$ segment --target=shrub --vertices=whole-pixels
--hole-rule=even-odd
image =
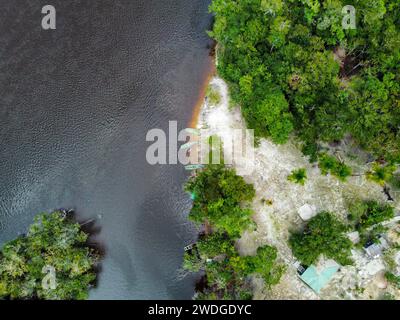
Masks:
[[[392,219],[395,215],[393,207],[387,204],[382,204],[374,200],[370,200],[366,201],[356,201],[351,204],[349,208],[350,213],[349,217],[355,226],[357,230],[365,229],[388,220]]]
[[[392,165],[389,165],[381,166],[378,164],[374,164],[372,170],[367,172],[366,176],[368,177],[366,178],[377,183],[383,186],[386,182],[390,181],[393,177],[394,171],[396,170],[396,166]]]
[[[320,0],[275,0],[213,0],[210,9],[216,19],[210,34],[218,43],[218,74],[228,82],[233,101],[239,104],[248,125],[259,137],[271,137],[275,143],[284,143],[293,131],[303,140],[307,154],[314,160],[318,143],[342,140],[348,133],[360,145],[377,158],[400,160],[400,115],[398,105],[400,91],[399,52],[400,33],[398,28],[400,5],[398,0],[357,0],[357,23],[357,30],[342,28],[342,8],[348,3],[343,0],[324,1]],[[342,60],[335,59],[336,47],[344,51]],[[340,178],[349,173],[347,167],[341,167]]]
[[[301,169],[293,170],[289,176],[288,175],[288,180],[298,184],[304,185],[307,178],[306,169],[302,168]]]
[[[319,166],[321,170],[322,174],[326,174],[330,173],[331,175],[336,176],[339,180],[344,181],[346,181],[347,177],[351,175],[352,171],[350,167],[339,161],[334,157],[326,154],[322,154],[319,158]]]
[[[396,276],[396,275],[390,272],[386,272],[385,275],[385,276],[388,281],[389,282],[393,284],[399,289],[400,289],[400,276]]]
[[[221,97],[219,92],[215,89],[214,89],[212,85],[209,85],[207,89],[206,95],[210,104],[214,106],[218,106],[219,105],[221,101]]]

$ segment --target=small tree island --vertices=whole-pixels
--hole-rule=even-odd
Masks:
[[[80,300],[87,299],[89,289],[93,286],[96,279],[95,269],[100,257],[99,253],[95,249],[88,246],[88,234],[83,231],[81,225],[73,220],[66,211],[55,211],[50,214],[41,213],[37,216],[34,223],[30,226],[27,234],[4,244],[0,252],[0,299],[29,299],[52,300]]]

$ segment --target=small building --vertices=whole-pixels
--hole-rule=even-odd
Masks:
[[[385,238],[381,237],[380,237],[378,243],[368,243],[366,247],[364,247],[364,250],[370,258],[375,258],[381,256],[383,251],[389,247],[389,245]]]
[[[294,267],[299,275],[301,275],[305,272],[307,267],[301,264],[299,260],[298,262],[297,259],[293,264]]]
[[[312,265],[307,268],[304,273],[299,276],[315,293],[319,294],[320,290],[325,287],[340,268],[340,265],[333,260],[326,260],[318,264],[318,266]]]
[[[304,205],[298,209],[298,213],[303,221],[307,221],[311,219],[317,215],[317,210],[315,206],[307,204]]]

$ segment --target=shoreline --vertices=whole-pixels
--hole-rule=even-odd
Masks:
[[[203,81],[203,84],[200,90],[195,104],[192,113],[191,118],[189,122],[189,128],[193,128],[193,129],[197,128],[202,110],[203,108],[204,102],[206,95],[207,88],[211,80],[215,77],[216,73],[215,59],[216,58],[212,57]]]

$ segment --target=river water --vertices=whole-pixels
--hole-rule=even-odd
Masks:
[[[184,247],[196,238],[196,230],[186,219],[191,201],[181,188],[187,174],[182,166],[149,166],[145,159],[146,148],[150,145],[145,140],[147,130],[154,128],[168,129],[168,120],[178,120],[179,127],[183,128],[188,124],[211,65],[208,47],[210,43],[205,31],[210,27],[211,20],[207,8],[210,0],[33,0],[0,0],[0,244],[24,232],[36,213],[59,208],[74,208],[80,221],[96,217],[97,234],[94,239],[104,247],[105,255],[97,287],[91,291],[91,299],[190,299],[194,290],[194,277],[186,277],[182,281],[178,275]],[[41,29],[41,7],[48,3],[57,9],[57,29],[45,31]]]

